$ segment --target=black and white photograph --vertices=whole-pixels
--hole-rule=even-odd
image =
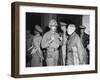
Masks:
[[[84,65],[84,64],[88,65],[90,62],[89,63],[90,53],[89,45],[90,40],[89,35],[90,37],[90,16],[88,15],[76,15],[62,14],[58,14],[40,13],[32,13],[26,12],[26,67],[32,67],[49,66],[59,66],[76,65]]]
[[[12,76],[15,77],[29,77],[50,76],[63,75],[80,74],[93,73],[97,73],[97,7],[92,6],[64,5],[50,4],[34,3],[14,2],[16,3],[12,3]]]

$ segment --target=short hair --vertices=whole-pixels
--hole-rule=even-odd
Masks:
[[[69,26],[76,30],[76,28],[75,24],[70,24],[67,26]]]

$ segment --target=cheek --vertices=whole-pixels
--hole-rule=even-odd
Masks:
[[[56,30],[56,27],[53,27],[50,29],[55,30]]]
[[[72,30],[70,29],[67,30],[67,31],[69,35],[72,34]]]
[[[62,27],[61,28],[64,32],[64,27]]]
[[[56,27],[52,28],[55,30],[56,30]]]
[[[64,31],[66,31],[66,28],[64,28]]]
[[[70,33],[70,29],[67,30],[68,34]]]

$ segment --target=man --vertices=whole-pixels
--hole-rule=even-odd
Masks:
[[[31,54],[32,48],[31,49],[33,39],[33,35],[31,34],[30,30],[26,30],[26,67],[30,67],[31,65],[31,58],[32,58]]]
[[[40,26],[39,25],[35,25],[34,28],[34,34],[32,44],[32,53],[31,51],[32,58],[31,63],[31,67],[38,67],[44,65],[42,64],[43,62],[43,58],[44,60],[43,55],[43,54],[40,46],[42,38],[42,36],[40,34],[43,32]]]
[[[82,25],[80,27],[80,37],[83,45],[86,50],[88,55],[87,54],[88,60],[87,64],[88,62],[89,64],[89,35],[86,33],[85,32],[86,27]]]
[[[62,47],[62,53],[63,61],[63,65],[65,65],[66,52],[66,47],[67,39],[66,30],[67,32],[66,26],[67,24],[63,22],[60,22],[61,28],[62,32],[63,30],[62,39],[63,42]]]
[[[89,43],[89,35],[86,33],[85,32],[86,27],[81,25],[80,28],[80,37],[84,47],[85,49]]]
[[[67,55],[66,64],[69,65],[73,65],[86,64],[87,59],[86,55],[87,57],[87,55],[82,43],[81,42],[80,37],[76,34],[75,29],[76,31],[76,28],[74,24],[69,24],[68,27],[67,32],[69,36],[67,44]]]
[[[41,48],[46,48],[47,50],[47,56],[46,60],[47,66],[57,66],[58,62],[58,57],[59,55],[58,48],[60,45],[60,38],[59,40],[60,37],[58,33],[56,31],[58,25],[55,19],[51,19],[49,22],[49,26],[50,30],[44,34],[41,45],[43,47]]]

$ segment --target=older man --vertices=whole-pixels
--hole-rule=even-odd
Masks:
[[[67,55],[66,64],[69,65],[73,65],[86,64],[87,60],[87,54],[84,48],[79,36],[77,35],[75,31],[76,29],[76,28],[74,24],[70,24],[69,23],[67,31],[69,36],[69,37],[67,45]]]
[[[47,50],[47,56],[46,60],[47,66],[57,66],[59,53],[58,50],[59,45],[60,47],[60,38],[59,40],[60,37],[58,33],[56,31],[58,25],[55,19],[53,19],[49,21],[49,26],[50,30],[44,34],[41,45],[43,47],[41,48],[46,48]]]

